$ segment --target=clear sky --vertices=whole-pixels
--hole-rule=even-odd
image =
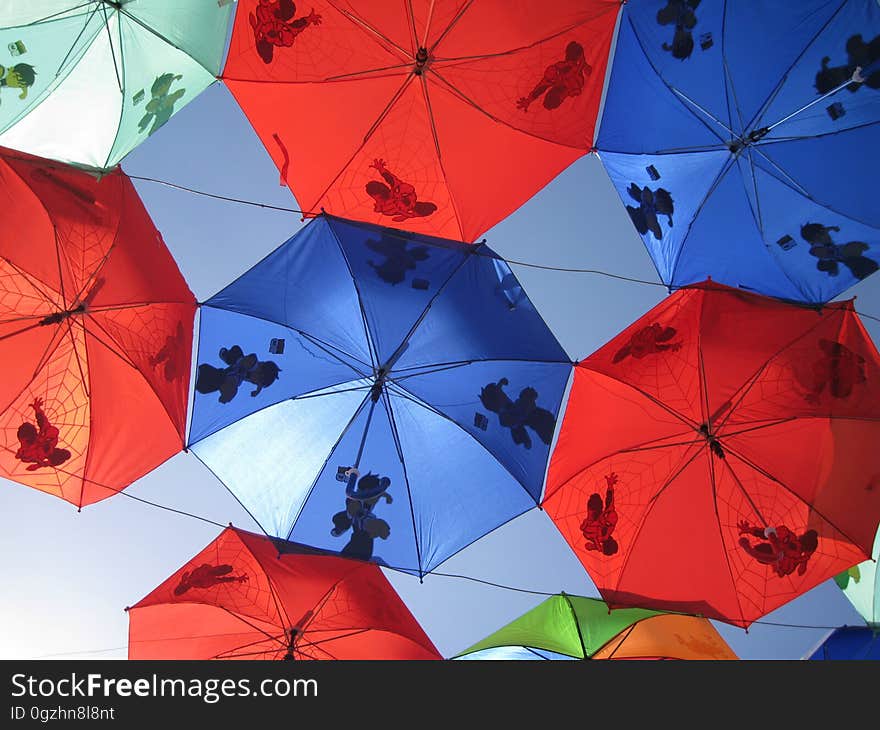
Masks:
[[[66,502],[0,478],[0,545],[4,566],[0,596],[0,658],[31,658],[72,653],[81,658],[125,658],[128,622],[123,608],[138,601],[215,537],[220,527],[156,508],[119,495],[79,512]],[[485,234],[490,246],[507,258],[565,267],[590,268],[656,281],[657,274],[619,199],[594,155],[580,159],[516,212]],[[278,172],[227,89],[219,82],[193,101],[122,163],[127,174],[157,178],[215,193],[277,205],[297,207],[289,191],[278,184]],[[145,182],[135,184],[196,298],[204,301],[288,238],[303,224],[298,215],[217,201]],[[532,300],[573,360],[585,357],[666,296],[666,289],[593,275],[542,271],[513,267]],[[534,509],[459,553],[439,570],[538,591],[599,595],[589,577],[545,514]],[[442,653],[452,655],[539,603],[542,596],[486,586],[459,578],[427,576],[422,584],[411,576],[387,571],[389,578]],[[131,495],[247,529],[259,530],[238,503],[192,454],[180,453],[128,489]],[[760,622],[745,630],[716,623],[723,636],[742,659],[800,659],[828,633],[826,629],[778,627]],[[811,626],[857,625],[862,620],[831,580],[769,615],[762,621]],[[880,276],[874,275],[843,295],[858,295],[856,309],[880,316]],[[878,323],[866,319],[868,330],[878,342]],[[463,479],[451,461],[449,479]]]

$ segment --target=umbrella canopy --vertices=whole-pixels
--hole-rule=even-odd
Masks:
[[[636,608],[611,610],[599,599],[563,594],[549,598],[530,611],[461,653],[455,658],[512,658],[535,659],[569,658],[588,659],[734,659],[738,658],[707,619],[694,616],[667,614]]]
[[[220,478],[268,534],[421,573],[427,572],[474,540],[538,504],[562,396],[572,369],[569,359],[503,260],[488,248],[416,235],[324,215],[314,219],[278,249],[200,307],[198,372],[189,439],[191,450]]]
[[[812,660],[880,660],[880,630],[876,627],[849,627],[845,626],[832,631],[808,658]]]
[[[567,166],[590,150],[614,28],[622,4],[617,0],[524,0],[513,7],[505,0],[417,0],[405,3],[379,3],[354,0],[295,3],[289,0],[242,0],[238,5],[228,57],[222,77],[258,133],[301,207],[313,214],[325,210],[336,215],[470,242],[532,196]]]
[[[247,660],[346,659],[394,659],[423,660],[443,658],[376,565],[321,554],[289,543],[282,545],[260,535],[229,527],[191,560],[129,610],[129,659],[243,659]]]
[[[195,300],[127,176],[118,169],[99,180],[84,172],[0,148],[0,207],[14,213],[15,224],[0,227],[0,360],[5,366],[0,393],[0,428],[3,434],[0,475],[60,497],[80,507],[111,496],[183,448],[184,440]]]
[[[211,0],[188,0],[184,3],[161,0],[29,0],[25,2],[5,2],[0,9],[0,145],[69,163],[104,170],[113,166],[167,122],[169,118],[215,81],[222,59],[232,7],[230,2]]]
[[[880,627],[880,582],[878,582],[876,565],[880,557],[880,531],[875,538],[871,559],[852,567],[836,576],[835,580],[847,597],[869,626]]]
[[[646,0],[625,5],[596,148],[664,282],[674,288],[710,277],[717,281],[793,301],[826,302],[877,270],[880,259],[880,213],[872,183],[876,176],[874,151],[880,143],[880,7],[875,0],[817,0],[732,3],[719,0]]]
[[[880,357],[849,301],[818,309],[797,306],[707,282],[678,291],[578,365],[549,472],[544,506],[611,606],[641,606],[702,615],[744,626],[868,556],[880,518],[880,491],[874,488],[880,468],[880,453],[874,446],[880,436]]]

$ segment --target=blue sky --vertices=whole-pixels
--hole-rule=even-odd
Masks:
[[[118,496],[77,513],[69,503],[0,479],[0,549],[5,557],[0,605],[0,658],[31,658],[69,653],[82,658],[125,657],[128,621],[123,608],[137,601],[220,533],[214,525]],[[489,245],[506,258],[564,267],[591,268],[657,281],[655,269],[597,158],[590,156],[579,160],[525,205],[486,234]],[[190,104],[123,162],[125,172],[266,204],[296,207],[290,192],[278,184],[278,172],[226,88],[218,82]],[[135,184],[195,296],[204,301],[288,238],[303,224],[298,215],[217,201],[146,182]],[[513,267],[539,311],[573,359],[585,357],[666,296],[666,289],[592,275]],[[533,509],[450,559],[439,570],[538,591],[599,595],[588,576],[545,514]],[[442,653],[451,656],[543,600],[542,596],[490,587],[458,578],[427,576],[423,584],[409,575],[387,572],[390,579]],[[258,530],[239,504],[193,455],[181,453],[128,488],[131,495],[227,524]],[[757,622],[748,631],[716,623],[723,636],[743,659],[802,658],[828,631],[823,629],[785,628]],[[831,580],[762,619],[766,622],[818,626],[854,625],[862,620]],[[850,290],[858,310],[880,316],[880,278],[873,276]],[[877,342],[878,323],[866,319],[867,328]]]

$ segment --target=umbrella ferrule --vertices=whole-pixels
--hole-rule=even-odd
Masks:
[[[413,72],[417,75],[421,75],[429,60],[429,55],[428,50],[424,47],[419,47],[415,57],[415,65]]]
[[[74,315],[84,313],[86,310],[86,303],[81,303],[72,309],[56,312],[43,318],[40,322],[40,326],[46,326],[54,324],[58,324],[64,321]]]

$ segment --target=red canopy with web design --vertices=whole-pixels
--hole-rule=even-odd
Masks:
[[[0,385],[0,475],[60,497],[80,507],[112,496],[183,448],[195,300],[127,176],[117,169],[98,179],[76,169],[0,148],[0,204],[10,224],[0,227],[0,361],[4,366]]]
[[[516,209],[571,163],[591,149],[613,32],[621,5],[620,0],[526,0],[512,4],[507,0],[413,0],[409,2],[326,0],[296,4],[290,0],[240,0],[223,78],[253,125],[306,214],[326,213],[469,242]]]
[[[637,606],[694,613],[744,626],[869,556],[880,517],[880,419],[880,357],[848,300],[816,310],[705,282],[679,290],[576,367],[571,394],[549,471],[544,506],[610,606]]]
[[[351,560],[229,527],[201,552],[129,610],[129,659],[441,659],[441,656],[376,564]]]

